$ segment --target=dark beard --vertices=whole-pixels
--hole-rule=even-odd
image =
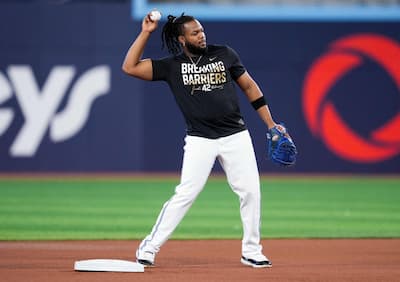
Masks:
[[[187,49],[191,54],[196,55],[204,55],[206,52],[207,51],[207,47],[204,48],[198,47],[192,44],[188,43],[185,44],[185,45]]]

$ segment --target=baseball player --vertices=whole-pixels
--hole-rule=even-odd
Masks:
[[[167,47],[171,55],[161,59],[143,59],[142,55],[151,33],[157,28],[158,20],[151,17],[151,12],[142,20],[142,29],[128,50],[122,68],[125,73],[143,80],[167,82],[185,119],[187,126],[187,134],[185,138],[184,153],[180,183],[175,190],[175,194],[164,204],[151,232],[140,244],[136,253],[137,261],[146,266],[153,266],[156,254],[171,235],[205,185],[216,159],[220,162],[231,188],[240,198],[240,212],[243,228],[241,263],[254,267],[271,267],[272,263],[262,252],[260,241],[260,185],[259,174],[251,138],[239,109],[238,97],[235,91],[235,83],[239,86],[266,125],[269,130],[276,126],[260,89],[242,64],[237,53],[228,46],[206,44],[206,35],[200,22],[193,17],[183,14],[178,17],[170,15],[162,30],[163,46]]]

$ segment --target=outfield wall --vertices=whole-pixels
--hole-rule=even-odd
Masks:
[[[1,2],[0,10],[0,172],[42,172],[46,171],[91,172],[105,171],[114,172],[174,172],[180,169],[185,125],[166,84],[159,82],[152,83],[139,81],[122,73],[121,66],[126,50],[140,29],[140,23],[132,19],[130,2],[94,4],[86,2],[64,5],[51,5],[44,1],[23,3]],[[265,160],[265,127],[240,93],[243,114],[253,137],[261,172],[336,173],[400,173],[400,22],[394,21],[309,21],[227,21],[219,22],[207,20],[203,22],[209,43],[228,44],[237,50],[244,64],[263,90],[276,120],[286,122],[300,151],[297,166],[284,170]],[[144,56],[159,57],[166,55],[161,49],[159,29],[151,38]]]

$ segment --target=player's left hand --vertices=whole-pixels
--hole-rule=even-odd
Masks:
[[[277,124],[272,128],[268,130],[267,135],[267,148],[268,158],[275,163],[284,166],[290,166],[295,164],[296,162],[297,149],[285,126],[282,124]]]

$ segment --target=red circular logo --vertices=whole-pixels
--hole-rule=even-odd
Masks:
[[[366,138],[359,135],[343,120],[332,102],[327,99],[327,94],[334,84],[347,74],[351,70],[362,65],[363,61],[362,55],[371,59],[387,71],[400,91],[400,45],[392,39],[376,34],[357,34],[345,37],[333,42],[330,46],[329,51],[320,57],[314,62],[306,76],[303,91],[303,110],[306,122],[313,135],[321,138],[328,148],[341,158],[355,162],[364,163],[380,162],[395,156],[400,153],[400,116],[399,112],[381,126],[372,130],[370,136]]]

